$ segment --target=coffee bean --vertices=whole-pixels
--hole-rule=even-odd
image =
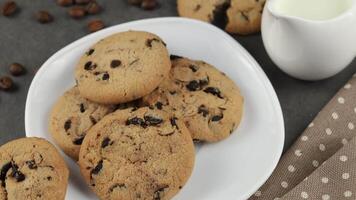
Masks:
[[[53,17],[49,12],[45,11],[39,11],[36,13],[36,17],[37,21],[43,24],[52,22],[53,21]]]
[[[75,4],[81,4],[82,5],[87,4],[92,1],[90,0],[74,0],[75,2]]]
[[[95,15],[93,14],[98,14],[101,10],[101,6],[95,1],[91,1],[86,7],[86,9],[85,7],[87,13],[90,14]]]
[[[11,75],[15,76],[19,76],[25,73],[25,68],[23,67],[24,66],[18,63],[12,63],[10,66],[9,70]]]
[[[88,26],[88,30],[91,32],[95,32],[100,30],[104,28],[105,26],[102,20],[93,20],[89,22],[87,26]]]
[[[145,10],[151,10],[155,9],[158,5],[157,0],[143,0],[141,5],[141,9],[142,8]]]
[[[128,0],[128,3],[132,5],[138,6],[141,5],[143,0]]]
[[[17,11],[18,7],[16,3],[17,2],[12,1],[8,1],[4,3],[2,7],[2,15],[5,16],[10,16],[12,15]]]
[[[74,19],[79,19],[83,18],[86,14],[86,10],[82,7],[77,6],[70,8],[68,11],[69,16],[73,18]]]
[[[11,78],[7,76],[4,76],[0,78],[0,89],[5,90],[10,90],[13,86],[13,82]]]
[[[111,68],[115,68],[121,65],[122,62],[119,60],[112,60],[110,66]]]
[[[57,0],[57,4],[61,6],[65,6],[64,7],[73,5],[74,1],[73,3],[73,0]]]

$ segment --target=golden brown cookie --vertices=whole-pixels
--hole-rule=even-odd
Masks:
[[[228,22],[225,28],[227,32],[232,33],[236,33],[244,35],[259,32],[261,27],[261,22],[262,14],[265,2],[265,0],[231,0],[231,4],[229,9],[227,10],[227,14]]]
[[[193,168],[195,155],[193,142],[189,133],[183,122],[182,122],[169,113],[151,108],[146,107],[138,109],[129,109],[117,111],[105,117],[89,131],[82,144],[79,158],[79,162],[80,169],[86,181],[97,195],[100,199],[123,200],[139,199],[164,200],[171,199],[184,185],[190,176]]]
[[[114,111],[115,106],[111,105],[105,105],[92,102],[80,96],[79,91],[77,87],[74,87],[69,90],[63,94],[53,108],[49,122],[49,129],[55,141],[64,152],[69,156],[75,160],[78,160],[79,153],[80,147],[85,136],[87,131],[95,124],[99,121],[106,115]]]
[[[143,98],[143,102],[150,106],[154,106],[159,109],[167,110],[172,110],[177,117],[183,119],[187,127],[191,133],[194,140],[212,142],[216,142],[227,138],[236,128],[239,124],[243,113],[243,98],[234,82],[221,72],[214,67],[202,61],[195,61],[184,58],[172,56],[172,68],[168,79],[162,82],[160,86],[151,94]]]
[[[10,142],[0,147],[0,165],[1,169],[0,176],[0,200],[47,200],[49,199],[64,200],[69,176],[69,172],[64,160],[52,144],[43,139],[35,138],[22,138]]]
[[[97,103],[108,104],[119,104],[137,99],[152,92],[168,74],[171,66],[167,49],[164,42],[158,36],[151,33],[138,31],[128,31],[115,34],[101,40],[90,48],[81,58],[76,68],[75,75],[81,95],[86,98]]]
[[[178,12],[180,16],[185,17],[196,19],[207,22],[213,22],[215,19],[217,13],[224,10],[224,8],[228,6],[228,0],[177,0],[177,6]]]

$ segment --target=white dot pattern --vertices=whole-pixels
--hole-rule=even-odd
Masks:
[[[309,197],[308,193],[303,191],[302,193],[301,191],[301,197],[304,199],[308,199]]]
[[[341,157],[340,155],[340,161],[345,162],[349,159],[348,158],[346,155],[342,155]]]
[[[339,97],[338,100],[338,101],[340,104],[344,104],[345,103],[345,99],[343,97]]]
[[[355,125],[351,122],[348,123],[348,127],[350,130],[354,130],[355,129]]]
[[[326,128],[328,129],[325,129],[326,134],[328,135],[332,135],[332,130],[330,128]]]
[[[260,197],[262,194],[262,192],[258,190],[259,191],[256,191],[254,195],[257,197]]]
[[[346,180],[350,178],[350,174],[348,173],[343,173],[342,175],[342,179]]]
[[[303,141],[308,141],[309,140],[308,136],[302,136],[301,139]]]
[[[326,177],[322,177],[321,182],[325,184],[327,184],[329,181],[330,180]]]
[[[318,167],[319,166],[319,162],[317,160],[313,160],[312,163],[312,164],[314,167]]]
[[[348,190],[344,192],[344,196],[348,198],[351,197],[352,197],[352,192],[349,190]]]
[[[338,113],[334,112],[332,114],[332,118],[335,120],[339,118],[339,117]]]
[[[286,181],[283,181],[282,183],[281,181],[281,185],[283,188],[287,188],[288,187],[288,183]]]
[[[298,150],[295,150],[295,155],[299,157],[302,156],[302,151],[300,149],[296,149]]]
[[[350,89],[351,88],[351,84],[347,83],[349,84],[347,84],[343,87],[346,89]]]
[[[325,151],[326,150],[326,146],[324,144],[320,144],[319,147],[320,152],[321,151]]]
[[[326,194],[322,195],[322,200],[330,200],[330,195]]]
[[[296,169],[295,168],[293,165],[289,165],[288,167],[288,171],[291,172],[295,172]]]

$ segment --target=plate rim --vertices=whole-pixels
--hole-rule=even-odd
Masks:
[[[27,138],[32,136],[29,132],[31,129],[29,124],[30,116],[29,110],[32,102],[31,96],[32,96],[40,78],[50,67],[52,62],[64,54],[80,45],[82,43],[96,37],[100,34],[106,32],[108,33],[113,31],[118,27],[143,24],[156,23],[178,22],[185,23],[195,24],[206,28],[228,41],[230,45],[241,53],[241,56],[245,58],[251,65],[251,69],[255,71],[258,79],[262,82],[268,96],[271,101],[272,107],[277,117],[276,121],[278,125],[277,129],[280,133],[279,136],[282,142],[278,143],[278,153],[272,163],[270,168],[266,170],[265,175],[260,177],[259,179],[250,190],[245,192],[243,199],[247,199],[257,191],[268,179],[272,174],[276,167],[282,155],[285,139],[285,127],[282,109],[276,92],[269,79],[259,64],[247,50],[237,41],[231,36],[222,30],[210,24],[193,19],[181,17],[159,17],[155,18],[151,18],[138,20],[127,22],[112,26],[91,34],[84,36],[65,46],[56,52],[45,61],[41,66],[32,80],[26,97],[25,112],[25,134]]]

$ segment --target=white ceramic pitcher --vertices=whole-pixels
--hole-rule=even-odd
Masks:
[[[356,55],[356,0],[351,0],[349,8],[339,15],[330,19],[322,20],[313,20],[296,16],[283,14],[275,8],[277,0],[267,0],[262,19],[262,36],[265,47],[270,57],[279,68],[288,74],[294,77],[305,80],[318,80],[327,78],[336,74],[345,68],[353,60]]]

